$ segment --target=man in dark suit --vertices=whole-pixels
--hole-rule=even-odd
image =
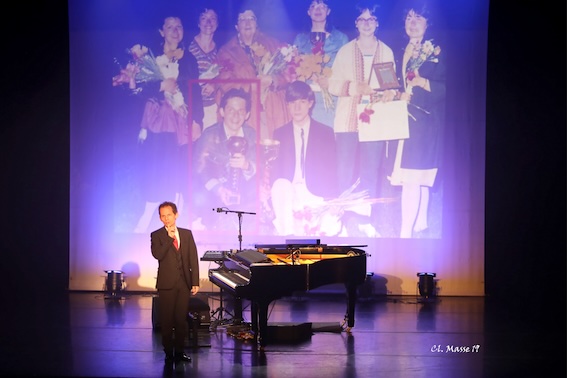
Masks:
[[[163,202],[159,207],[159,217],[165,226],[151,233],[151,253],[158,261],[158,269],[156,286],[159,295],[158,310],[161,324],[162,342],[166,356],[166,362],[188,362],[192,359],[183,352],[185,339],[188,334],[187,316],[189,311],[189,303],[190,295],[195,295],[199,290],[199,270],[197,249],[191,230],[176,227],[178,212],[176,204],[172,202]]]
[[[332,128],[315,120],[309,116],[315,101],[315,95],[309,85],[301,81],[296,81],[289,84],[286,90],[285,98],[292,121],[274,130],[274,138],[280,142],[278,157],[274,162],[271,177],[273,181],[271,192],[272,204],[276,218],[273,223],[279,235],[288,235],[309,234],[306,227],[316,232],[330,235],[333,231],[321,229],[323,219],[316,219],[314,223],[309,222],[309,216],[306,212],[323,204],[324,200],[338,197],[338,182],[336,174],[336,159],[335,136]]]

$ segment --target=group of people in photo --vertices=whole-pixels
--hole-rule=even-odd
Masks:
[[[215,208],[253,212],[259,215],[243,226],[262,235],[301,236],[352,236],[379,237],[385,235],[404,238],[418,237],[429,228],[431,189],[438,183],[441,164],[446,91],[444,52],[430,34],[436,15],[425,1],[410,2],[398,19],[402,49],[395,49],[380,39],[380,7],[373,2],[354,3],[353,31],[340,30],[331,23],[334,6],[332,0],[308,0],[296,14],[309,19],[310,29],[298,31],[290,41],[280,40],[261,30],[258,11],[247,5],[237,11],[233,33],[220,46],[216,37],[222,8],[206,7],[196,12],[198,33],[189,37],[182,22],[184,15],[172,14],[156,22],[160,40],[155,46],[142,40],[131,49],[132,61],[112,80],[115,86],[127,86],[145,101],[137,139],[144,152],[144,203],[133,231],[145,234],[161,203],[169,199],[189,223],[188,228],[208,231],[231,230],[239,227],[238,218],[219,215]],[[407,138],[361,140],[358,129],[362,123],[378,128],[376,104],[404,103],[403,114]],[[384,220],[383,207],[396,201],[396,216]],[[381,228],[388,221],[395,235]]]

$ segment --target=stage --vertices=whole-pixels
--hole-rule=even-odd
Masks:
[[[253,340],[234,336],[228,330],[234,326],[230,324],[231,299],[224,301],[227,313],[211,317],[209,324],[199,324],[197,330],[187,341],[186,353],[192,357],[192,362],[177,366],[165,365],[159,330],[152,326],[152,304],[155,293],[122,293],[110,299],[104,292],[67,292],[47,295],[23,293],[4,302],[2,314],[3,321],[0,374],[17,376],[130,377],[189,376],[202,377],[411,377],[465,377],[562,376],[554,372],[564,367],[564,324],[553,324],[530,303],[517,304],[494,301],[484,297],[436,297],[426,300],[418,296],[385,296],[361,298],[356,307],[355,325],[349,333],[339,328],[345,313],[345,298],[340,294],[309,294],[276,300],[268,310],[273,339],[262,352]],[[218,293],[201,293],[208,300],[211,311],[219,306]],[[249,315],[248,302],[243,301],[244,327]]]

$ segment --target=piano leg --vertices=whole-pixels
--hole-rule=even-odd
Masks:
[[[260,348],[263,349],[267,344],[268,327],[267,322],[267,318],[269,302],[264,303],[263,301],[258,304],[258,320],[259,336]]]
[[[252,315],[251,326],[252,330],[254,333],[256,341],[260,343],[260,348],[263,349],[267,344],[267,331],[268,333],[267,316],[268,312],[269,302],[261,301],[257,301],[253,300],[251,303],[251,317]]]
[[[238,297],[234,297],[234,312],[233,323],[236,324],[241,324],[243,320],[243,313],[242,298]]]
[[[345,320],[347,327],[347,331],[350,331],[351,328],[354,327],[355,319],[355,308],[357,297],[357,285],[345,283],[346,288],[347,298],[347,311],[345,315]]]
[[[251,328],[254,333],[255,337],[256,338],[258,334],[258,305],[256,301],[252,299],[251,304]]]

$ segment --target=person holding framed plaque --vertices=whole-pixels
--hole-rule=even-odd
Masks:
[[[379,24],[376,12],[377,6],[367,4],[358,7],[358,15],[354,22],[358,32],[358,37],[344,45],[337,53],[332,69],[332,73],[329,83],[329,89],[332,94],[338,96],[337,106],[334,121],[334,129],[336,138],[338,165],[338,174],[341,191],[348,189],[360,177],[360,182],[358,190],[367,190],[370,197],[376,199],[379,195],[380,175],[386,180],[386,173],[383,169],[384,159],[387,153],[388,141],[359,141],[359,121],[369,113],[359,112],[374,101],[388,102],[393,100],[397,90],[382,87],[373,68],[376,64],[389,62],[395,70],[394,55],[392,49],[376,37]]]

